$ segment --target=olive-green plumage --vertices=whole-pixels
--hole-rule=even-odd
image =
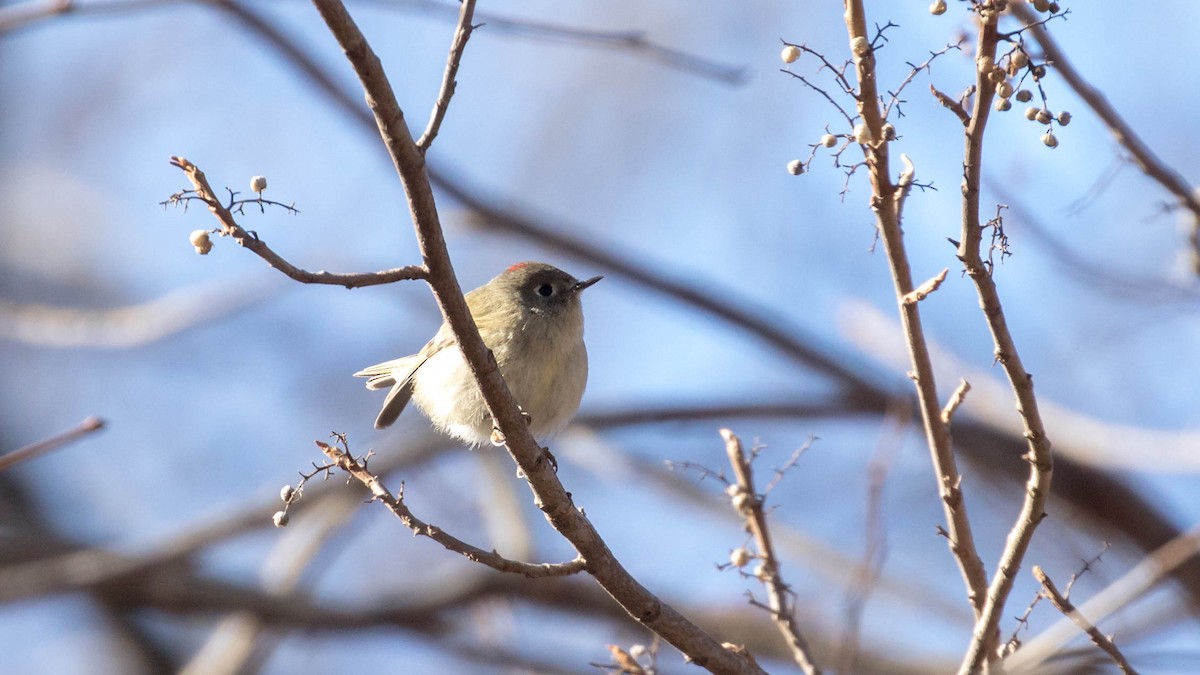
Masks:
[[[577,410],[586,385],[588,371],[580,293],[601,277],[580,281],[549,264],[529,262],[513,265],[486,284],[466,294],[465,299],[485,344],[489,347],[515,400],[529,416],[534,438],[543,439],[562,429]],[[365,368],[354,375],[368,378],[368,389],[391,388],[374,425],[383,429],[394,423],[410,400],[442,431],[476,446],[490,440],[493,426],[479,389],[445,322],[435,336],[416,354]]]

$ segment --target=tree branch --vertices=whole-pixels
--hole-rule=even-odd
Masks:
[[[433,294],[481,390],[488,411],[507,440],[506,447],[525,476],[535,496],[535,502],[555,529],[574,546],[585,562],[587,571],[630,615],[682,651],[697,664],[715,672],[762,673],[761,669],[748,659],[733,653],[646,589],[624,569],[582,511],[576,507],[534,439],[499,372],[494,358],[482,341],[455,276],[441,228],[423,156],[405,124],[404,117],[379,60],[340,0],[313,0],[315,5],[358,75],[386,147],[403,184]]]
[[[880,109],[875,67],[874,49],[867,34],[867,23],[862,0],[846,0],[846,22],[859,84],[858,109],[873,141],[861,145],[867,158],[873,192],[872,207],[891,273],[912,368],[910,375],[914,382],[921,416],[947,523],[947,537],[951,551],[959,566],[971,605],[978,617],[987,583],[982,562],[977,553],[961,489],[961,478],[954,455],[948,426],[943,422],[931,357],[924,335],[918,302],[906,302],[915,290],[900,223],[901,192],[906,189],[912,173],[907,166],[901,185],[893,185],[890,178],[888,141],[883,130],[884,120]]]
[[[417,143],[418,148],[425,153],[437,135],[446,113],[451,99],[456,89],[456,75],[467,43],[474,29],[472,22],[476,0],[462,0],[455,32],[438,96],[426,128]]]
[[[460,554],[472,561],[502,572],[520,574],[529,578],[564,576],[574,574],[584,569],[584,561],[580,558],[564,563],[550,564],[537,564],[511,560],[492,552],[485,551],[469,544],[449,534],[440,528],[429,524],[416,517],[403,501],[403,483],[398,496],[394,496],[382,483],[380,479],[367,468],[366,462],[357,460],[347,450],[317,440],[317,445],[327,457],[341,469],[363,484],[372,493],[372,499],[380,501],[416,535],[428,537],[449,550]]]
[[[202,171],[190,161],[182,157],[172,156],[169,162],[183,171],[193,186],[197,197],[207,205],[220,224],[222,235],[232,237],[237,243],[265,260],[268,264],[293,279],[302,283],[338,285],[349,289],[399,281],[425,278],[426,270],[421,266],[410,266],[377,272],[341,274],[322,271],[312,272],[296,267],[269,248],[265,242],[243,229],[235,220],[232,213],[216,196]]]
[[[0,455],[0,473],[24,461],[30,460],[69,444],[89,434],[102,429],[105,425],[105,421],[95,416],[87,418],[71,429],[51,437]]]
[[[1095,644],[1108,654],[1121,670],[1128,675],[1136,675],[1137,671],[1133,668],[1115,645],[1110,637],[1106,636],[1081,613],[1076,608],[1057,588],[1053,582],[1039,566],[1035,565],[1032,569],[1032,573],[1042,586],[1044,594],[1058,610],[1069,618],[1086,633]]]
[[[995,659],[1000,616],[1036,527],[1045,516],[1044,509],[1051,485],[1052,463],[1051,449],[1034,393],[1032,377],[1024,368],[1008,326],[995,284],[981,253],[983,226],[980,215],[980,197],[984,137],[996,87],[992,72],[999,36],[997,25],[999,14],[990,4],[981,5],[975,59],[977,73],[973,108],[965,131],[962,193],[961,240],[957,253],[967,275],[975,285],[985,320],[993,339],[996,360],[1002,365],[1016,399],[1016,407],[1022,421],[1027,447],[1025,458],[1030,464],[1024,499],[1016,522],[1010,532],[976,624],[972,640],[959,671],[960,675],[979,672],[985,660]]]
[[[819,675],[820,671],[812,659],[811,650],[801,633],[795,615],[790,589],[781,576],[779,563],[770,535],[762,502],[754,485],[752,467],[739,439],[730,429],[721,429],[720,433],[726,444],[726,451],[736,478],[737,493],[733,503],[744,520],[746,528],[754,538],[762,561],[760,579],[768,593],[768,605],[773,621],[786,640],[794,661],[806,675]]]

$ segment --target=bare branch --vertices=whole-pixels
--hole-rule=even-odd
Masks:
[[[1172,539],[1149,554],[1132,569],[1082,605],[1078,611],[1095,621],[1100,621],[1125,606],[1143,597],[1179,567],[1193,560],[1200,552],[1200,526],[1192,529]],[[1071,620],[1064,618],[1032,639],[1003,663],[1009,672],[1035,672],[1039,666],[1056,653],[1069,641],[1077,636],[1078,630]]]
[[[961,478],[954,455],[948,427],[941,419],[941,408],[929,348],[924,335],[918,303],[903,301],[915,289],[900,222],[896,191],[903,188],[891,184],[889,161],[889,143],[884,133],[876,79],[874,49],[869,47],[865,12],[862,0],[847,0],[845,18],[851,44],[862,46],[855,50],[854,61],[859,86],[858,109],[873,141],[862,145],[867,158],[873,192],[872,205],[876,218],[876,227],[882,241],[891,272],[912,369],[910,373],[915,385],[921,415],[947,523],[946,536],[963,578],[971,605],[977,616],[983,604],[987,581],[982,562],[978,556],[961,490]]]
[[[819,675],[820,670],[812,660],[811,651],[797,624],[790,589],[781,577],[779,560],[776,555],[767,524],[762,502],[754,486],[751,464],[739,438],[729,429],[721,429],[720,433],[726,444],[726,451],[736,478],[736,492],[733,502],[745,522],[746,528],[754,538],[762,561],[761,572],[755,572],[768,592],[768,606],[774,622],[788,643],[793,659],[806,675]]]
[[[184,158],[175,156],[169,162],[183,171],[193,186],[197,197],[204,202],[220,224],[222,235],[230,236],[241,246],[261,257],[270,265],[294,280],[305,283],[337,285],[349,288],[353,288],[425,278],[427,273],[424,267],[417,265],[371,273],[338,274],[323,271],[311,272],[299,268],[284,259],[271,249],[262,240],[243,229],[235,220],[232,213],[216,196],[203,173],[196,165]]]
[[[956,115],[962,123],[964,127],[970,124],[970,116],[961,103],[951,98],[947,95],[939,90],[931,84],[930,91],[937,101]]]
[[[1025,458],[1030,465],[1022,507],[1010,532],[975,627],[972,640],[959,670],[960,675],[978,672],[985,662],[997,657],[996,646],[1000,616],[1036,527],[1045,516],[1044,507],[1050,491],[1053,464],[1050,444],[1034,392],[1032,377],[1025,369],[1010,331],[988,263],[981,257],[982,233],[980,202],[984,136],[996,87],[988,68],[977,68],[976,90],[972,110],[965,134],[965,154],[963,164],[962,239],[957,250],[966,274],[974,283],[984,317],[993,338],[996,361],[1002,365],[1016,398],[1016,408],[1023,425],[1027,448]],[[993,63],[1000,39],[997,27],[999,13],[990,9],[980,13],[975,62]]]
[[[942,410],[941,417],[944,424],[948,425],[952,422],[952,417],[965,400],[967,394],[972,387],[966,379],[960,379],[960,383],[953,393],[951,397]]]
[[[456,76],[467,43],[474,29],[472,22],[476,0],[461,0],[461,4],[457,24],[438,96],[427,127],[416,144],[422,153],[426,152],[437,135],[457,85]]]
[[[423,155],[415,144],[380,61],[340,0],[313,0],[316,7],[356,71],[386,147],[406,192],[422,257],[426,261],[427,279],[444,317],[477,382],[488,411],[507,441],[505,446],[521,470],[534,493],[535,502],[555,529],[575,547],[590,574],[629,614],[689,656],[698,665],[717,672],[762,673],[761,669],[749,659],[735,654],[646,589],[625,570],[559,480],[541,447],[535,442],[497,367],[496,361],[482,341],[454,273],[441,227]]]
[[[449,550],[458,553],[471,560],[501,572],[520,574],[529,578],[539,578],[571,575],[583,571],[587,565],[581,556],[569,562],[537,564],[511,560],[492,552],[477,548],[416,517],[403,501],[403,485],[398,496],[394,496],[367,467],[365,462],[354,458],[346,449],[343,436],[341,448],[316,440],[317,445],[330,460],[370,490],[373,499],[381,502],[409,528],[414,534],[430,538]]]
[[[94,416],[87,418],[71,429],[51,437],[0,455],[0,473],[22,462],[30,460],[60,448],[103,428],[105,424],[104,420]]]
[[[1122,671],[1128,675],[1136,675],[1137,671],[1128,662],[1109,636],[1106,636],[1081,613],[1074,606],[1065,595],[1059,592],[1052,580],[1046,575],[1040,566],[1035,565],[1032,569],[1032,573],[1043,587],[1045,595],[1058,610],[1068,617],[1087,634],[1094,643],[1109,655]]]
[[[944,268],[939,274],[929,279],[918,287],[902,296],[901,303],[905,305],[911,305],[919,302],[923,300],[938,289],[945,280],[948,273],[948,268]]]

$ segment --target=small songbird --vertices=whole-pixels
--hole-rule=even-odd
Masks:
[[[599,276],[582,281],[548,264],[523,261],[510,267],[490,281],[464,296],[485,345],[492,351],[500,371],[513,396],[526,415],[533,436],[540,441],[561,430],[576,413],[586,386],[588,367],[580,293],[600,280]],[[480,391],[447,323],[443,323],[434,337],[416,354],[365,368],[354,375],[368,378],[367,389],[391,388],[374,425],[380,430],[393,424],[411,399],[438,430],[476,446],[495,440],[494,426]]]

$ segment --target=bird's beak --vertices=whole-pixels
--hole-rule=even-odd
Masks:
[[[591,286],[602,279],[603,279],[603,276],[597,276],[586,280],[577,282],[577,283],[572,290],[577,293]]]

